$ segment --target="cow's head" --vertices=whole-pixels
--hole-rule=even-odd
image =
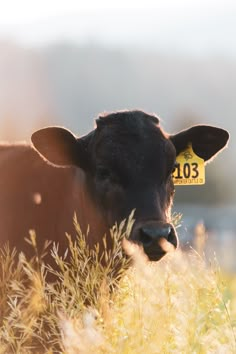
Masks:
[[[89,190],[96,206],[102,211],[108,228],[125,218],[135,209],[135,223],[130,237],[133,241],[141,244],[150,260],[159,260],[166,252],[162,245],[167,241],[176,248],[178,244],[178,238],[174,227],[171,223],[171,209],[174,193],[172,175],[176,161],[176,155],[182,151],[191,143],[196,154],[208,161],[226,145],[229,135],[225,130],[210,126],[194,126],[175,135],[166,135],[160,127],[158,118],[153,115],[149,115],[141,111],[123,111],[106,115],[98,118],[96,130],[81,138],[77,138],[69,131],[60,127],[50,127],[35,132],[32,137],[33,145],[41,155],[51,163],[58,166],[76,166],[84,170]]]

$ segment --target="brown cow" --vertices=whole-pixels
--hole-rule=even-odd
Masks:
[[[171,136],[164,133],[160,127],[158,117],[139,111],[122,111],[99,117],[96,128],[87,135],[80,138],[75,137],[70,131],[60,127],[49,127],[35,132],[32,136],[33,147],[29,145],[1,145],[0,150],[0,238],[1,245],[7,241],[13,246],[29,255],[32,250],[23,240],[28,234],[29,229],[36,230],[38,244],[41,248],[47,238],[60,243],[61,248],[65,247],[65,232],[74,233],[72,217],[75,211],[82,229],[85,230],[90,225],[89,243],[92,245],[101,239],[113,224],[122,220],[134,209],[136,221],[131,234],[131,240],[141,244],[150,260],[159,260],[166,252],[159,241],[162,237],[176,247],[178,243],[176,231],[169,221],[174,191],[172,175],[175,164],[176,154],[184,150],[190,142],[195,152],[206,161],[210,159],[226,146],[229,135],[224,129],[208,126],[196,126]]]

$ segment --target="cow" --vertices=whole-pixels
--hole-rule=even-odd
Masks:
[[[195,153],[207,162],[226,146],[229,136],[228,132],[220,128],[206,125],[197,125],[170,136],[162,130],[157,116],[138,110],[126,110],[100,115],[96,121],[96,128],[86,135],[79,138],[63,127],[47,127],[34,132],[31,139],[33,144],[1,144],[0,149],[0,246],[6,242],[22,251],[28,256],[32,255],[32,248],[24,240],[30,229],[36,230],[38,247],[42,248],[46,240],[52,240],[60,244],[61,250],[67,246],[65,232],[74,235],[73,216],[75,212],[82,230],[85,231],[90,226],[88,243],[91,247],[102,240],[103,235],[108,233],[113,224],[127,218],[131,211],[135,209],[135,222],[130,235],[130,241],[142,246],[147,257],[152,261],[159,261],[168,251],[163,248],[161,240],[165,240],[176,249],[178,245],[178,237],[175,229],[171,222],[171,210],[174,194],[172,175],[176,162],[176,156],[191,143]]]

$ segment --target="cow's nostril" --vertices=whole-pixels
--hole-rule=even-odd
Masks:
[[[171,226],[170,228],[170,232],[169,232],[167,240],[173,245],[176,247],[178,246],[178,237],[177,237],[175,229]]]
[[[157,225],[156,224],[150,225],[146,225],[141,228],[140,227],[138,240],[146,247],[153,245],[151,244],[156,244],[156,241],[160,240],[162,238],[166,239],[168,241],[176,247],[177,247],[177,236],[175,230],[171,224],[167,224],[161,223]]]
[[[172,228],[170,224],[165,224],[161,225],[150,225],[142,227],[141,230],[142,234],[144,234],[148,236],[152,239],[154,240],[159,238],[162,237],[168,239],[169,235],[171,234]]]
[[[148,229],[144,227],[145,228],[141,228],[139,237],[139,241],[145,246],[149,246],[153,242],[153,238],[151,234],[150,236],[150,231],[148,227]]]
[[[169,235],[171,234],[172,229],[171,225],[167,224],[165,225],[163,225],[160,229],[160,237],[163,237],[167,239],[167,240],[169,239]]]

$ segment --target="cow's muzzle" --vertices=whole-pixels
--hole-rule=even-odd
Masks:
[[[145,253],[151,261],[157,261],[162,258],[165,254],[178,247],[178,238],[174,226],[168,223],[160,222],[149,222],[141,224],[135,226],[131,237],[132,241],[141,245]]]

